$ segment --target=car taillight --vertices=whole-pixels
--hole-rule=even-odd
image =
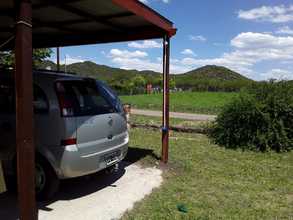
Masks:
[[[58,82],[56,85],[57,93],[58,98],[61,112],[61,114],[63,117],[67,117],[74,116],[74,111],[73,102],[68,98],[66,98],[65,91],[65,90],[62,84]]]
[[[61,94],[59,99],[60,101],[60,107],[62,115],[62,116],[67,117],[74,116],[74,110],[72,102],[69,100],[65,100],[65,99]]]
[[[75,138],[70,138],[72,139],[67,139],[61,140],[61,145],[64,146],[73,145],[77,144],[77,139]]]

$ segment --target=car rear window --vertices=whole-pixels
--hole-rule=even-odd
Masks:
[[[99,91],[94,81],[88,80],[77,80],[73,81],[58,81],[56,84],[56,90],[59,100],[60,106],[63,116],[84,116],[106,114],[115,112],[115,109],[111,103],[106,99],[103,96]]]

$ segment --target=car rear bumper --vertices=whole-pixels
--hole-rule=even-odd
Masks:
[[[114,147],[108,149],[101,152],[95,153],[88,155],[84,155],[80,154],[76,145],[66,146],[61,161],[59,170],[58,175],[60,179],[64,179],[78,177],[94,173],[104,169],[117,163],[118,163],[126,157],[128,149],[128,143],[129,139],[127,138],[124,142]]]

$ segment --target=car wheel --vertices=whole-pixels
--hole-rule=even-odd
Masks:
[[[58,190],[59,186],[59,180],[55,172],[48,162],[45,160],[41,158],[37,158],[36,163],[36,178],[35,182],[36,192],[37,199],[40,201],[48,200],[52,199],[55,194]]]

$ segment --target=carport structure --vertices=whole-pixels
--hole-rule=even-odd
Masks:
[[[171,22],[147,6],[136,0],[16,0],[0,1],[0,50],[5,50],[14,49],[15,53],[16,116],[17,169],[18,181],[18,193],[20,212],[20,219],[29,220],[37,219],[37,213],[34,188],[34,169],[35,165],[34,158],[35,157],[33,115],[32,48],[44,48],[91,44],[117,42],[159,38],[163,38],[163,112],[162,135],[162,161],[166,163],[168,161],[169,129],[169,71],[170,49],[170,38],[177,33]]]

